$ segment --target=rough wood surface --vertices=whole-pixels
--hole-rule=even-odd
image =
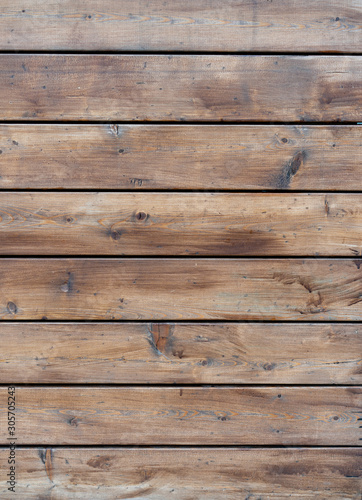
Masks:
[[[260,194],[140,193],[48,193],[0,192],[0,255],[169,255],[244,256],[362,256],[362,194]]]
[[[2,323],[0,331],[1,356],[0,365],[0,383],[63,383],[168,384],[172,383],[225,384],[249,383],[264,384],[362,384],[362,337],[361,324],[297,324],[229,323],[225,324],[159,323],[84,324],[70,323],[45,324],[27,323]]]
[[[362,387],[261,387],[236,388],[194,387],[86,387],[37,387],[16,387],[16,430],[17,444],[62,445],[213,445],[326,445],[361,446]],[[7,415],[7,387],[0,387],[0,417],[4,423]],[[5,446],[8,442],[7,429],[3,426],[0,433],[0,443]]]
[[[361,492],[361,450],[357,448],[282,449],[198,448],[141,449],[123,448],[34,448],[17,448],[18,481],[15,494],[9,493],[2,482],[0,492],[3,500],[50,498],[54,500],[67,500],[91,498],[98,500],[133,499],[164,500],[171,497],[180,500],[200,499],[205,500],[233,500],[237,498],[255,500],[285,499],[306,500],[358,500]],[[7,469],[8,449],[0,448],[0,463],[2,471]]]
[[[362,26],[362,0],[137,0],[61,0],[2,0],[0,11],[0,382],[0,442],[1,498],[67,499],[234,500],[360,500],[362,488],[361,466],[362,420],[362,194]],[[11,414],[7,406],[15,400],[16,494],[7,491]]]
[[[146,0],[89,0],[85,3],[80,0],[63,0],[59,2],[50,2],[46,0],[2,0],[0,20],[0,50],[58,50],[85,51],[89,50],[186,51],[232,51],[361,52],[362,5],[360,0],[303,0],[280,0],[276,1],[252,0],[197,0],[170,1],[156,0],[150,2]]]
[[[283,190],[318,190],[322,191],[339,190],[362,191],[362,127],[342,125],[325,126],[215,125],[82,125],[0,124],[0,189],[56,189],[60,188],[83,189],[126,189],[135,190],[154,189]]]
[[[267,121],[324,122],[347,121],[357,122],[361,119],[362,105],[362,56],[282,56],[134,55],[46,55],[2,54],[0,58],[0,119],[5,120],[114,121],[118,120],[131,121],[228,121]]]
[[[144,259],[128,258],[120,259],[110,258],[46,259],[8,258],[0,260],[0,317],[7,320],[28,319],[50,319],[157,320],[210,319],[247,320],[310,320],[315,321],[345,320],[362,321],[362,276],[361,259],[206,259],[148,258]]]

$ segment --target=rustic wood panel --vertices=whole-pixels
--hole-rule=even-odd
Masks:
[[[229,323],[225,324],[171,323],[72,324],[2,323],[0,331],[1,356],[0,365],[0,383],[97,383],[143,383],[161,383],[234,384],[238,383],[273,384],[362,384],[362,333],[360,324],[297,324]]]
[[[362,191],[362,127],[342,125],[327,126],[201,125],[82,125],[0,124],[0,188],[7,189],[46,188],[97,189],[174,189],[283,190],[339,190]]]
[[[361,119],[362,107],[362,56],[273,56],[141,55],[46,55],[2,54],[0,58],[0,120],[103,120],[141,121],[145,120],[184,121],[289,121],[353,121],[357,122]]]
[[[62,445],[74,444],[105,445],[170,445],[174,444],[189,445],[331,445],[359,446],[361,442],[360,418],[362,414],[362,387],[275,387],[221,388],[199,387],[116,387],[65,387],[49,388],[44,387],[16,387],[16,428],[17,444]],[[7,414],[6,404],[8,389],[3,386],[0,390],[0,418],[5,422]],[[8,443],[7,429],[3,426],[0,436],[0,443],[4,445]]]
[[[362,0],[308,0],[186,0],[182,2],[133,0],[65,0],[61,2],[3,0],[0,15],[0,248],[0,421],[7,422],[8,383],[16,387],[17,488],[15,496],[1,483],[0,498],[107,498],[252,499],[357,499],[361,496],[362,358],[362,231],[361,218],[362,110]],[[9,471],[9,429],[0,428],[0,469]],[[249,190],[281,191],[285,193],[230,193]]]
[[[362,247],[362,196],[349,194],[260,194],[130,193],[46,193],[2,192],[0,196],[0,255],[191,255],[226,256],[360,256]]]
[[[2,0],[2,10],[0,18],[0,50],[69,50],[73,51],[84,50],[193,51],[276,51],[361,52],[362,47],[361,40],[362,8],[360,0],[317,0],[285,0],[273,1],[197,0],[174,1],[120,0],[87,0],[86,4],[80,0],[63,0],[59,2],[49,2],[45,0]]]
[[[361,490],[361,471],[359,465],[361,458],[361,450],[357,448],[284,449],[196,448],[144,449],[114,448],[64,448],[17,448],[17,478],[16,493],[8,496],[3,482],[0,490],[1,498],[32,499],[46,498],[50,495],[55,500],[88,498],[106,500],[138,498],[154,500],[173,498],[180,500],[200,499],[205,500],[245,498],[263,500],[292,498],[296,500],[333,499],[357,500]],[[8,449],[1,448],[0,453],[1,470],[7,470]]]
[[[179,320],[188,319],[269,320],[316,320],[320,321],[347,320],[362,321],[362,276],[361,259],[173,259],[127,259],[103,258],[93,259],[45,259],[8,258],[0,260],[0,315],[2,319],[102,319],[106,320],[133,319],[155,320],[160,319]]]

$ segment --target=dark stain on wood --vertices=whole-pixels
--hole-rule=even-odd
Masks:
[[[111,455],[97,455],[97,456],[87,461],[87,465],[90,467],[95,469],[106,470],[110,468],[115,457]]]
[[[360,268],[362,263],[362,259],[354,259],[353,261],[359,271]]]
[[[290,186],[294,176],[297,174],[300,168],[305,162],[307,157],[307,153],[304,149],[295,153],[291,160],[286,163],[283,167],[275,182],[275,187],[279,189],[288,189]]]

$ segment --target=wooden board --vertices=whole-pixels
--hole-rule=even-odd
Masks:
[[[46,125],[30,124],[0,124],[0,189],[117,189],[140,190],[150,189],[237,190],[312,190],[328,191],[341,190],[362,191],[362,127],[342,125],[325,126],[311,125],[298,126],[242,125],[91,125]]]
[[[0,260],[0,317],[7,320],[27,319],[138,320],[208,320],[275,320],[362,321],[362,276],[361,259],[175,259],[117,259],[113,258],[103,259],[45,259],[8,258]]]
[[[242,51],[349,52],[361,52],[361,0],[317,0],[286,0],[270,1],[201,0],[168,1],[126,0],[89,0],[85,3],[80,0],[64,0],[57,2],[22,0],[2,0],[0,22],[0,50],[20,50],[113,51],[133,50],[144,51]]]
[[[141,193],[45,193],[1,192],[0,197],[0,255],[171,255],[247,256],[362,256],[362,194],[356,194],[259,194]]]
[[[130,448],[19,448],[17,450],[17,461],[18,481],[15,494],[8,494],[2,482],[0,492],[2,499],[37,499],[50,497],[55,500],[69,500],[90,498],[98,500],[131,499],[131,498],[157,500],[172,498],[183,500],[194,498],[205,500],[245,498],[263,500],[292,498],[296,500],[333,499],[357,500],[360,495],[362,485],[360,468],[361,450],[356,448],[283,449],[211,448],[171,448],[167,449],[147,448],[134,449]],[[0,464],[3,471],[7,469],[8,449],[1,448],[0,453]]]
[[[0,330],[1,357],[0,364],[0,383],[48,383],[163,384],[179,383],[214,384],[362,384],[362,339],[361,324],[229,323],[130,323],[110,324],[58,323],[54,324],[34,323],[2,323]]]
[[[62,445],[174,445],[321,445],[360,446],[362,434],[359,420],[362,416],[362,387],[280,387],[264,388],[260,386],[247,388],[171,387],[73,387],[63,387],[16,387],[16,430],[17,444]],[[6,421],[8,388],[0,387],[0,418]],[[8,430],[3,426],[0,435],[0,444],[7,445]]]
[[[322,121],[329,122],[357,122],[361,119],[362,107],[362,56],[283,56],[133,55],[46,55],[2,54],[0,58],[0,120],[117,121],[160,121],[262,122],[281,121],[308,122]]]

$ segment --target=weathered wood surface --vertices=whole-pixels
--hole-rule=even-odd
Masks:
[[[154,189],[283,190],[339,190],[362,191],[362,127],[343,125],[323,126],[213,125],[82,125],[0,124],[0,189],[56,189],[60,188],[83,189],[126,189],[135,190]]]
[[[30,259],[24,258],[9,258],[0,260],[0,317],[6,320],[28,319],[157,320],[210,319],[247,320],[310,320],[315,321],[345,320],[362,321],[362,276],[361,259],[227,259],[127,258],[123,259],[83,258],[73,259],[51,258]]]
[[[16,494],[9,493],[2,481],[0,492],[2,500],[51,498],[55,500],[69,500],[90,498],[100,500],[129,499],[133,498],[155,500],[170,498],[181,500],[199,499],[204,500],[233,500],[237,498],[255,500],[285,499],[306,500],[358,500],[361,490],[361,450],[357,448],[282,449],[198,448],[141,449],[123,448],[17,448],[17,477]],[[7,470],[8,449],[0,448],[1,470]]]
[[[117,445],[284,445],[361,446],[362,387],[261,387],[234,388],[196,387],[87,387],[83,386],[50,388],[42,387],[16,387],[16,430],[17,444],[62,445]],[[0,390],[0,418],[6,422],[8,388],[3,386]],[[3,425],[0,435],[0,444],[7,445],[7,429]]]
[[[65,0],[61,2],[3,0],[0,15],[0,52],[0,84],[0,256],[0,422],[7,422],[8,385],[16,386],[17,487],[15,496],[0,484],[0,498],[191,499],[361,499],[362,387],[362,246],[361,203],[362,127],[355,125],[362,117],[362,0],[307,0],[186,0],[182,2],[137,0]],[[0,470],[9,471],[9,436],[6,424],[0,427]],[[144,192],[153,190],[196,191],[286,191],[282,193]],[[54,192],[14,192],[26,189]]]
[[[280,56],[134,55],[46,55],[2,54],[0,58],[0,120],[37,120],[80,121],[91,120],[160,121],[236,121],[288,121],[303,122],[326,121],[360,121],[362,111],[362,56]]]
[[[0,255],[170,255],[240,256],[362,256],[362,194],[281,194],[251,193],[247,194],[153,193],[46,193],[0,192]]]
[[[123,323],[119,324],[69,323],[46,324],[38,323],[2,323],[0,330],[1,357],[0,364],[0,383],[83,383],[148,384],[152,383],[241,384],[245,383],[266,384],[362,384],[362,333],[360,324],[297,324],[229,323],[225,324],[175,323]]]
[[[0,20],[0,50],[23,50],[120,51],[124,50],[151,51],[233,51],[361,52],[362,9],[361,0],[304,0],[254,1],[216,0],[153,1],[141,0],[136,2],[132,0],[89,0],[85,3],[80,0],[63,0],[59,2],[50,2],[46,0],[2,0]]]

